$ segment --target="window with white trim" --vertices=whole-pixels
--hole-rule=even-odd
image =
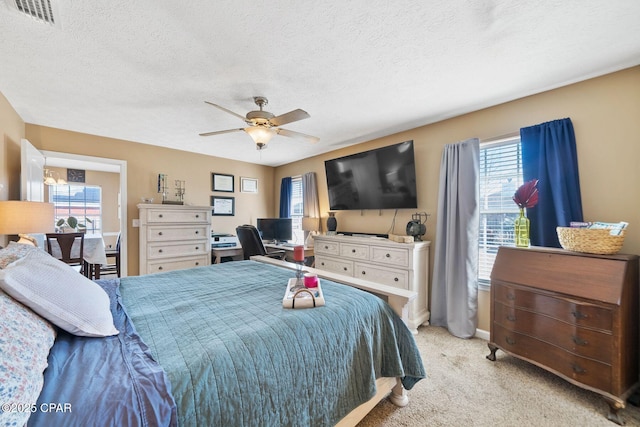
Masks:
[[[67,185],[53,185],[49,187],[49,202],[54,204],[54,214],[56,224],[59,219],[66,219],[71,216],[76,218],[79,224],[85,225],[88,233],[102,233],[101,207],[102,189],[98,186],[69,184]]]
[[[296,177],[292,177],[291,190],[291,205],[290,209],[292,221],[292,231],[293,243],[300,244],[304,244],[304,231],[302,230],[303,204],[303,190],[302,179],[301,175]]]
[[[499,246],[514,246],[514,221],[519,214],[519,210],[512,198],[516,190],[523,182],[522,158],[520,136],[493,142],[482,143],[480,147],[480,200],[479,259],[478,279],[480,284],[489,285],[491,272]]]

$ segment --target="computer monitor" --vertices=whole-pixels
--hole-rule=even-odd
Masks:
[[[257,228],[260,233],[263,240],[268,241],[272,241],[276,243],[286,242],[287,241],[292,240],[292,218],[257,218]]]

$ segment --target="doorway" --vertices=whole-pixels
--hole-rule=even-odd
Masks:
[[[57,167],[77,170],[110,172],[119,174],[119,193],[118,204],[120,235],[120,246],[122,251],[121,262],[121,276],[126,278],[128,269],[127,254],[127,192],[127,162],[123,160],[105,158],[42,150],[41,153],[46,158],[46,167]]]

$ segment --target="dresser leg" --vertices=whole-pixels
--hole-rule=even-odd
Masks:
[[[490,354],[486,356],[487,359],[491,361],[495,361],[496,359],[496,352],[498,349],[498,347],[490,343],[488,343],[488,346],[490,350]]]
[[[607,415],[607,419],[619,425],[625,425],[625,422],[619,414],[619,410],[625,406],[620,402],[605,398],[604,399],[609,406],[609,412]]]

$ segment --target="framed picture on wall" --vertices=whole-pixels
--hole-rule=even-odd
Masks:
[[[240,177],[241,183],[241,192],[246,193],[258,193],[258,180],[254,178]]]
[[[86,176],[86,172],[85,170],[77,169],[67,169],[67,182],[84,183],[85,183]]]
[[[212,191],[229,192],[234,192],[234,176],[232,175],[224,174],[212,173]]]
[[[212,215],[223,216],[234,216],[235,212],[235,198],[233,197],[211,196]]]

